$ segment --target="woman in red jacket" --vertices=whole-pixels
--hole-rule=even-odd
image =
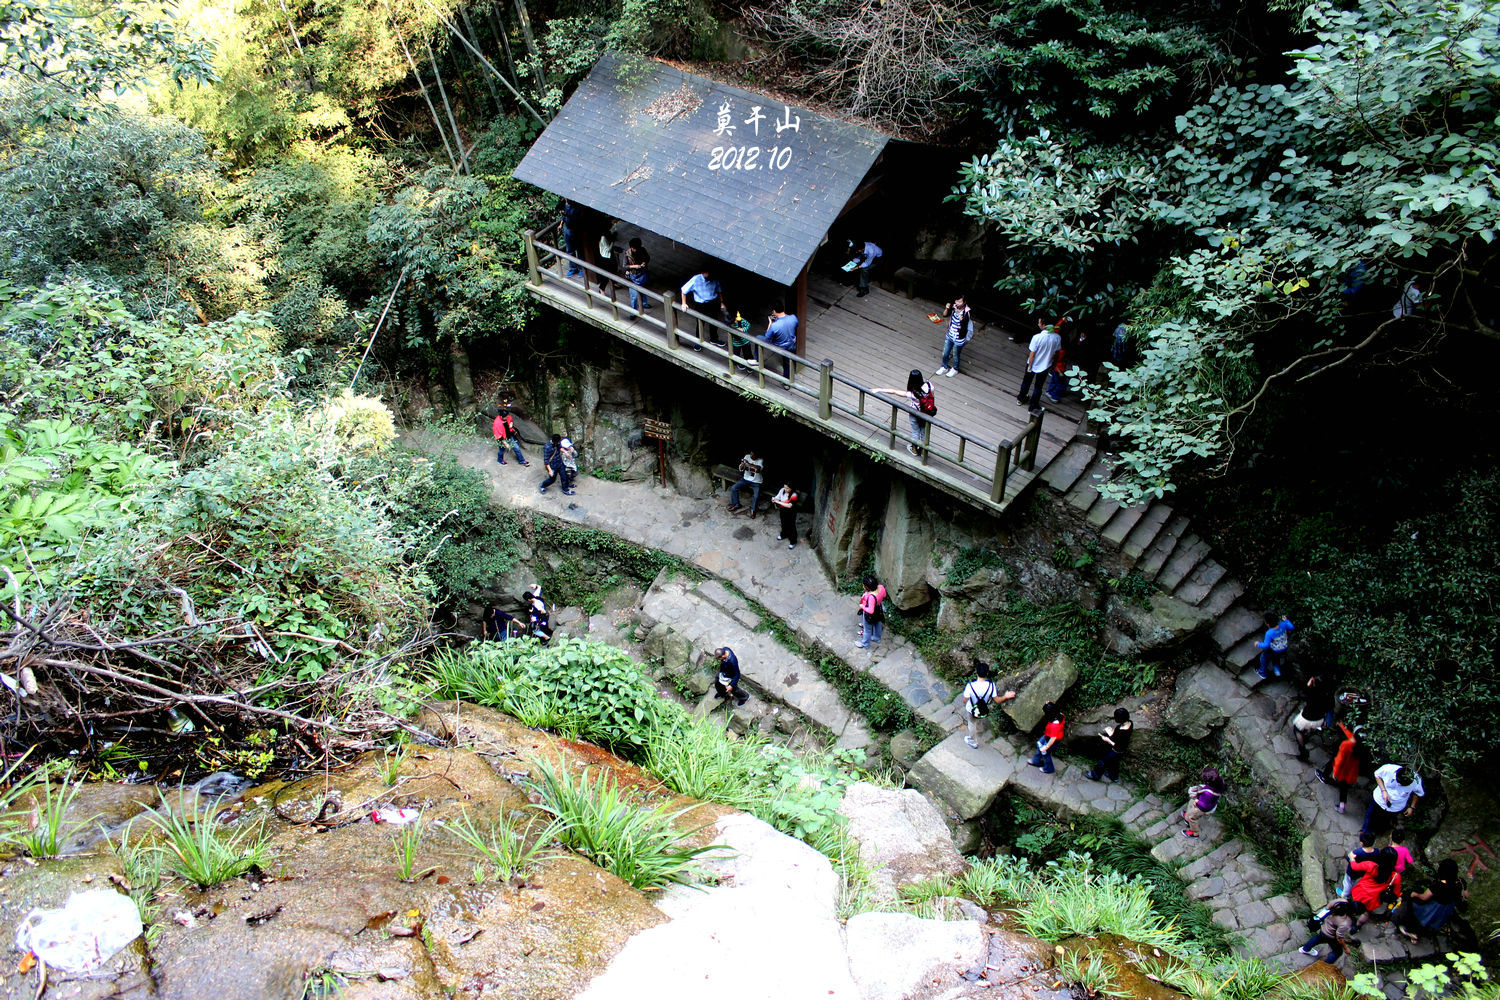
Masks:
[[[1387,903],[1399,900],[1401,893],[1401,876],[1396,870],[1397,857],[1394,851],[1387,848],[1379,851],[1373,860],[1356,860],[1352,851],[1348,856],[1350,869],[1360,876],[1350,889],[1350,898],[1362,907],[1363,911],[1358,920],[1358,925],[1363,926],[1369,919],[1371,915]]]
[[[1348,792],[1358,781],[1360,774],[1360,758],[1362,750],[1360,739],[1363,727],[1358,725],[1352,728],[1340,722],[1340,727],[1345,735],[1329,767],[1315,773],[1321,782],[1333,784],[1339,790],[1338,812],[1345,813]]]

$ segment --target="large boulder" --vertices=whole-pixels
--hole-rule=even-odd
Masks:
[[[838,880],[827,857],[749,815],[733,814],[720,818],[712,829],[713,842],[729,848],[702,864],[714,877],[709,886],[668,889],[657,904],[672,920],[635,935],[579,996],[579,1000],[615,1000],[646,996],[658,1000],[762,1000],[769,997],[812,997],[847,1000],[862,996],[851,975],[837,914]]]
[[[815,463],[816,494],[813,508],[817,513],[813,520],[813,534],[819,555],[837,579],[858,578],[866,565],[870,540],[876,529],[866,496],[870,491],[857,463],[846,458],[832,465]]]
[[[1016,683],[1017,697],[1004,705],[1004,710],[1021,732],[1029,733],[1042,721],[1044,705],[1048,702],[1057,702],[1077,680],[1079,675],[1076,664],[1067,653],[1059,651],[1035,664],[1021,675],[1021,680]]]
[[[1165,715],[1166,725],[1185,737],[1196,740],[1205,738],[1243,708],[1249,697],[1249,691],[1234,677],[1215,664],[1202,663],[1183,672],[1177,679],[1176,691]]]
[[[896,902],[898,888],[935,878],[952,877],[962,873],[966,866],[941,815],[931,802],[915,789],[887,789],[865,782],[853,784],[846,792],[839,811],[848,819],[848,832],[858,845],[861,858],[870,870],[876,893],[882,902]]]
[[[932,594],[927,579],[927,572],[933,549],[932,527],[922,508],[911,503],[906,482],[898,479],[892,481],[877,558],[881,576],[896,606],[904,609],[924,606],[930,602]]]
[[[1214,619],[1206,611],[1159,591],[1151,596],[1148,608],[1116,596],[1109,599],[1106,606],[1107,619],[1111,627],[1109,643],[1113,652],[1122,657],[1134,657],[1176,646],[1210,626]]]
[[[1014,775],[1016,761],[1012,754],[1001,752],[984,743],[977,748],[968,748],[962,732],[956,732],[922,757],[908,774],[908,783],[913,787],[930,793],[951,807],[959,821],[972,820],[986,813]]]
[[[849,967],[863,1000],[921,1000],[950,995],[965,973],[983,969],[988,957],[988,941],[980,924],[971,920],[949,921],[923,919],[907,913],[863,913],[850,918],[845,926]],[[809,991],[796,995],[813,996]]]

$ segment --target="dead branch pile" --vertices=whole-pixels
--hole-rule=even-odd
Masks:
[[[926,134],[935,131],[952,106],[948,103],[969,72],[980,64],[984,45],[984,16],[964,0],[847,0],[819,3],[796,1],[751,9],[748,13],[782,65],[803,67],[798,84],[819,98],[855,116],[866,118],[902,131]]]
[[[199,620],[187,595],[179,590],[184,622],[149,635],[125,636],[66,598],[45,606],[23,607],[20,597],[0,605],[0,703],[8,702],[9,713],[0,719],[0,740],[21,748],[48,741],[91,747],[96,734],[130,721],[148,727],[176,709],[207,731],[218,731],[235,722],[278,724],[285,730],[315,734],[322,745],[352,750],[375,745],[375,736],[407,725],[376,706],[370,693],[401,662],[431,645],[436,637],[427,634],[376,656],[349,648],[351,669],[299,679],[293,671],[273,669],[272,639],[248,621]]]

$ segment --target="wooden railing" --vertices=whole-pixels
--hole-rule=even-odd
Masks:
[[[831,358],[814,362],[676,302],[672,294],[645,289],[540,240],[558,227],[556,223],[543,230],[525,232],[529,284],[538,290],[552,284],[581,296],[589,310],[606,310],[616,327],[644,341],[657,340],[673,352],[687,349],[704,354],[708,368],[720,368],[728,381],[750,381],[763,391],[769,385],[815,402],[817,421],[834,433],[848,433],[848,420],[878,431],[887,448],[898,455],[908,442],[919,449],[913,460],[953,478],[952,471],[931,463],[934,458],[970,474],[976,481],[973,492],[986,494],[991,503],[1001,504],[1007,479],[1017,470],[1032,470],[1039,451],[1043,412],[1034,412],[1017,440],[991,443],[934,416],[928,416],[900,401],[836,372]],[[902,414],[917,416],[921,440],[912,442],[909,426],[903,427]],[[750,340],[749,358],[734,354],[732,337]],[[635,291],[641,308],[629,306],[629,291]]]

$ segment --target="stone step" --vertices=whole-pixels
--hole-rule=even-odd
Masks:
[[[1184,516],[1174,514],[1146,551],[1136,568],[1143,575],[1148,579],[1155,579],[1186,533],[1190,521]]]
[[[1100,495],[1086,512],[1085,519],[1089,525],[1097,531],[1102,530],[1105,526],[1121,508],[1119,504]]]
[[[1037,477],[1058,493],[1066,493],[1075,485],[1097,456],[1097,448],[1093,443],[1079,439],[1074,439],[1046,467]]]
[[[1160,818],[1159,811],[1149,795],[1130,805],[1120,816],[1121,823],[1128,828],[1138,828],[1150,825]],[[1156,819],[1148,819],[1144,818],[1155,815]]]
[[[1211,631],[1211,635],[1219,649],[1224,651],[1231,649],[1246,638],[1259,639],[1264,630],[1262,616],[1256,611],[1241,604],[1232,607],[1219,617]]]
[[[1199,606],[1205,612],[1217,620],[1244,594],[1244,586],[1232,575],[1226,575],[1217,582]]]
[[[1246,845],[1236,838],[1216,845],[1210,854],[1183,868],[1180,874],[1186,879],[1195,880],[1221,871],[1234,859],[1246,850]]]
[[[1189,863],[1212,852],[1215,848],[1215,844],[1208,836],[1190,837],[1182,836],[1180,832],[1174,832],[1170,836],[1156,844],[1151,850],[1151,855],[1159,861],[1166,864],[1176,864]]]
[[[1176,831],[1182,827],[1182,822],[1179,815],[1180,810],[1170,812],[1157,820],[1141,832],[1140,836],[1146,842],[1155,845],[1170,836],[1177,836]]]
[[[1107,543],[1117,548],[1121,546],[1128,535],[1143,518],[1149,507],[1143,504],[1132,507],[1120,507],[1104,528],[1100,535]]]
[[[1087,512],[1099,498],[1097,487],[1105,481],[1108,475],[1108,468],[1102,461],[1095,461],[1065,495],[1066,502],[1080,512]]]
[[[1138,562],[1144,555],[1173,514],[1171,507],[1163,503],[1153,502],[1147,506],[1143,515],[1136,523],[1124,540],[1121,546],[1122,553],[1133,563]]]
[[[740,612],[748,612],[755,621],[747,627],[754,628],[759,622],[759,616],[755,614],[746,600],[737,593],[731,590],[720,581],[711,579],[702,581],[688,591],[689,596],[694,596],[731,616],[743,621]]]
[[[1195,536],[1183,539],[1157,578],[1158,586],[1169,592],[1174,591],[1177,587],[1207,556],[1210,551],[1210,544]]]
[[[1285,922],[1262,924],[1247,924],[1240,920],[1240,927],[1244,932],[1240,945],[1235,949],[1236,953],[1246,957],[1252,957],[1268,960],[1284,953],[1290,948],[1294,949],[1305,940],[1305,936],[1299,937],[1302,929],[1295,929]]]
[[[1249,670],[1253,676],[1255,667],[1258,664],[1260,650],[1255,646],[1260,637],[1254,633],[1247,636],[1224,654],[1224,661],[1231,670]]]
[[[1215,585],[1227,575],[1227,569],[1215,560],[1207,558],[1183,580],[1172,594],[1184,602],[1196,606],[1205,601]]]

